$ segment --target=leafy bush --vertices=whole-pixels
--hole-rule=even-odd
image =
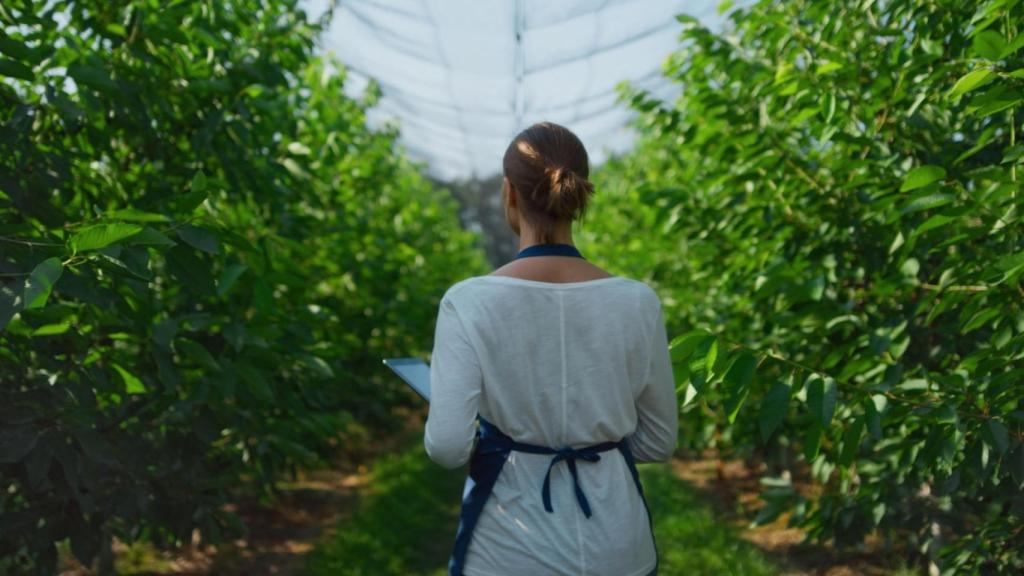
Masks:
[[[471,235],[460,230],[453,199],[433,186],[394,147],[395,133],[366,129],[364,112],[375,100],[373,89],[361,101],[344,96],[344,70],[311,54],[320,25],[308,20],[295,1],[123,2],[13,0],[0,7],[0,382],[0,572],[53,573],[56,543],[67,538],[80,561],[110,567],[109,538],[147,538],[165,546],[189,540],[195,527],[210,541],[241,527],[222,507],[235,487],[252,482],[269,495],[275,477],[359,439],[357,421],[386,431],[391,408],[410,399],[400,385],[380,375],[380,356],[423,352],[440,296],[453,281],[483,270],[484,261]]]
[[[671,345],[683,405],[682,436],[686,444],[767,457],[777,478],[770,478],[760,522],[786,511],[815,538],[854,545],[874,531],[917,547],[948,572],[1018,573],[1024,566],[1024,387],[1024,311],[1021,167],[1024,151],[1019,139],[1024,88],[1024,5],[1016,0],[991,0],[983,3],[862,0],[854,3],[797,0],[763,3],[732,13],[732,30],[717,36],[684,15],[681,48],[667,60],[663,74],[681,87],[678,99],[666,102],[629,87],[623,93],[638,113],[639,147],[599,170],[596,203],[581,242],[589,253],[619,271],[649,280],[660,291],[675,338]],[[786,476],[801,457],[824,490],[810,503],[796,494]]]

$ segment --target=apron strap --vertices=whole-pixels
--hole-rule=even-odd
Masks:
[[[635,458],[627,442],[622,442],[619,448],[624,458],[633,478],[648,517],[649,527],[652,537],[652,543],[654,547],[656,561],[654,570],[651,574],[656,576],[660,563],[660,556],[657,550],[657,545],[653,527],[653,519],[644,493],[636,463]]]
[[[462,505],[453,551],[449,561],[449,576],[462,576],[465,559],[475,526],[483,510],[485,504],[503,467],[508,455],[508,450],[477,450],[471,458],[469,475],[466,480]]]

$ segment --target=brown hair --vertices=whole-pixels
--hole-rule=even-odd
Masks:
[[[563,126],[549,122],[542,122],[533,125],[519,133],[512,141],[504,154],[503,163],[504,174],[516,191],[520,213],[538,232],[541,242],[550,242],[557,222],[567,219],[572,220],[582,218],[589,198],[594,192],[594,187],[588,179],[589,173],[588,155],[582,143],[576,135]]]

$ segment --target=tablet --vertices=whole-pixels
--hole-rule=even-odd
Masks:
[[[430,398],[430,369],[428,364],[419,358],[384,358],[383,363],[391,369],[400,377],[416,392],[422,397],[429,402]]]

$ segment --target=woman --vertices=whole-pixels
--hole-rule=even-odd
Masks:
[[[488,275],[469,278],[450,286],[440,304],[431,363],[431,401],[423,439],[429,458],[447,469],[470,463],[459,528],[449,566],[450,576],[536,576],[559,575],[643,576],[657,573],[657,555],[650,520],[634,462],[666,461],[672,455],[678,433],[678,407],[659,296],[643,282],[613,275],[586,261],[572,243],[571,222],[581,217],[592,191],[586,150],[574,133],[554,123],[539,123],[518,134],[504,154],[503,198],[507,222],[521,239],[517,258]]]

